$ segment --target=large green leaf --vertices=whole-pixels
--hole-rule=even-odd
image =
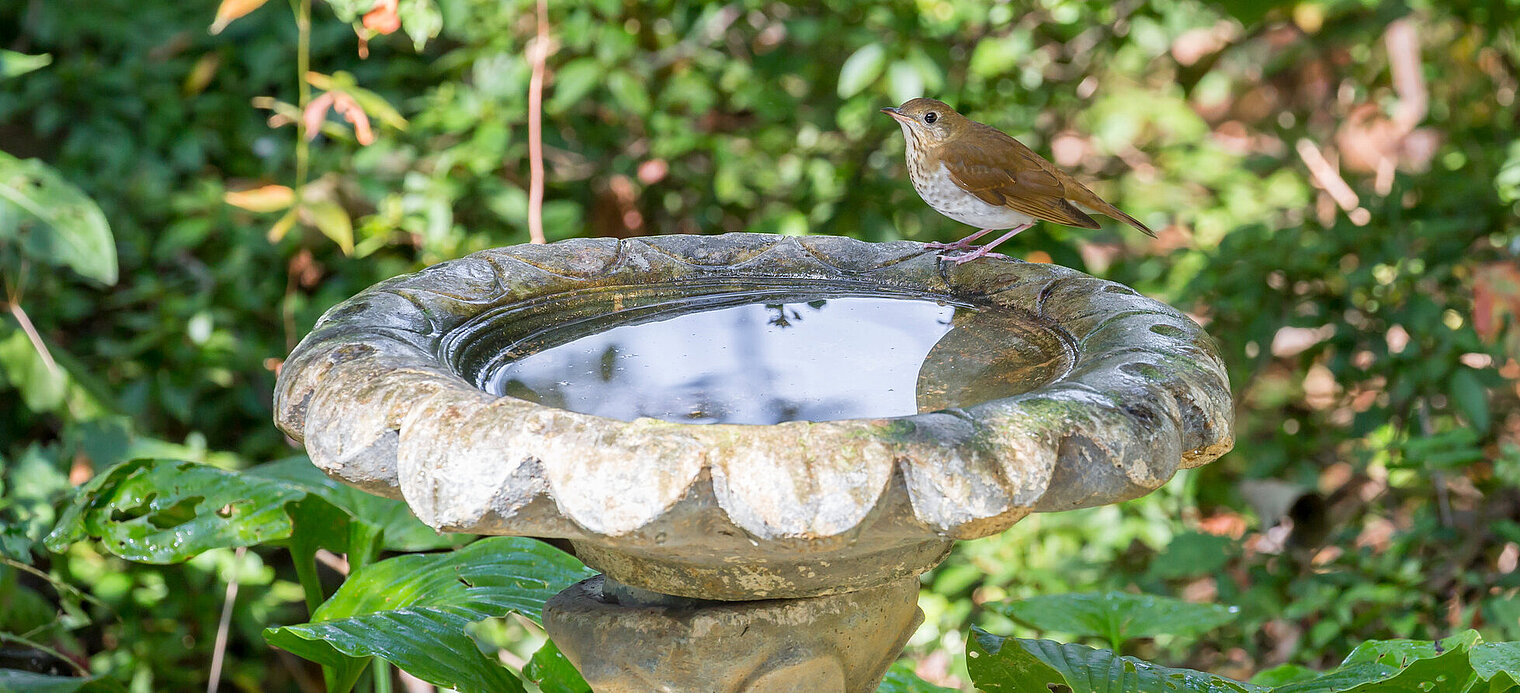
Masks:
[[[1520,687],[1520,642],[1505,642],[1501,643],[1485,643],[1474,646],[1470,652],[1470,661],[1478,678],[1491,684],[1486,690],[1492,693],[1498,693]]]
[[[973,627],[967,642],[968,669],[976,688],[992,693],[1066,690],[1057,687],[1064,686],[1073,693],[1255,693],[1268,691],[1265,687],[1235,681],[1203,672],[1159,666],[1129,657],[1122,657],[1111,651],[1044,640],[1026,640],[997,636]]]
[[[27,229],[22,246],[26,254],[36,261],[69,267],[82,275],[108,285],[116,282],[118,273],[116,249],[110,228],[102,211],[95,202],[41,161],[34,159],[22,160],[0,151],[0,206],[8,206],[20,211],[22,215],[0,215],[0,239],[16,235],[18,228],[9,228],[15,219],[32,219],[39,223],[28,225],[23,221],[21,228]]]
[[[547,641],[535,653],[523,669],[524,678],[536,683],[544,693],[591,693],[591,689],[579,672],[552,641]]]
[[[1396,692],[1423,693],[1433,691],[1462,691],[1476,678],[1467,653],[1479,639],[1477,631],[1468,631],[1437,642],[1406,640],[1368,641],[1358,646],[1343,662],[1340,668],[1319,677],[1274,688],[1272,693],[1367,693]]]
[[[324,474],[303,454],[285,459],[260,465],[247,470],[248,475],[296,484],[319,496],[353,516],[383,531],[383,548],[393,551],[406,552],[423,551],[462,546],[473,539],[473,535],[450,533],[440,534],[419,521],[405,503],[365,492],[334,480]]]
[[[308,491],[294,484],[254,477],[181,460],[137,460],[122,463],[98,475],[79,490],[44,543],[55,553],[88,536],[98,538],[109,551],[126,559],[149,563],[181,562],[212,548],[246,546],[289,539],[294,526],[286,505],[306,498]]]
[[[1235,620],[1238,608],[1211,604],[1198,604],[1167,597],[1116,592],[1040,596],[1009,602],[1000,607],[1004,613],[1037,629],[1106,638],[1113,647],[1118,648],[1129,639],[1162,635],[1193,637]]]
[[[470,623],[516,611],[538,621],[543,604],[555,593],[594,574],[572,557],[536,540],[497,536],[479,541],[450,553],[401,556],[365,566],[350,577],[331,598],[314,612],[311,623],[267,629],[264,637],[272,644],[340,671],[341,690],[347,690],[372,655],[381,657],[425,681],[463,691],[523,690],[515,677],[481,652],[464,628]]]

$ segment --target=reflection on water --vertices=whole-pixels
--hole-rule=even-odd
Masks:
[[[579,412],[625,420],[646,417],[686,423],[770,424],[784,421],[890,417],[979,402],[1029,390],[1066,368],[1066,350],[1050,331],[1026,317],[996,310],[953,306],[922,299],[845,296],[822,298],[767,295],[763,301],[648,312],[621,324],[604,314],[590,330],[583,321],[534,332],[530,340],[518,341],[485,366],[479,378],[487,391]]]

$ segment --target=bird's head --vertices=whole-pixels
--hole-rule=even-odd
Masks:
[[[910,144],[916,143],[925,146],[932,146],[948,140],[964,128],[967,120],[948,105],[940,101],[928,98],[921,97],[912,99],[895,108],[888,107],[880,110],[897,120]]]

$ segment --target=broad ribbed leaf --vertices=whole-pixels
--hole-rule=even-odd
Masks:
[[[1202,672],[1159,666],[1104,650],[1043,640],[1024,640],[993,635],[974,627],[967,643],[968,670],[976,688],[991,693],[1025,693],[1031,691],[1061,690],[1057,686],[1065,686],[1073,693],[1264,693],[1269,689]]]
[[[0,206],[10,206],[22,212],[23,248],[27,256],[39,262],[68,267],[82,275],[108,285],[117,281],[117,255],[111,230],[102,211],[95,202],[41,161],[35,159],[21,160],[0,151]],[[14,229],[0,228],[0,238],[13,235]],[[15,215],[0,215],[0,220],[11,217]],[[35,220],[35,224],[27,224],[27,218]]]
[[[534,539],[494,536],[449,553],[406,555],[364,566],[348,579],[333,596],[314,612],[311,623],[266,629],[264,634],[269,643],[347,673],[363,667],[370,656],[378,656],[430,683],[463,691],[523,690],[513,675],[482,653],[464,629],[467,624],[516,611],[538,621],[543,604],[555,593],[594,574],[570,556]]]
[[[1009,616],[1040,630],[1106,638],[1116,648],[1129,639],[1162,635],[1193,637],[1235,620],[1238,608],[1212,604],[1197,604],[1166,597],[1117,592],[1041,596],[1014,601],[1002,605],[1000,609]]]
[[[370,494],[334,480],[315,467],[306,456],[300,455],[254,467],[244,472],[250,476],[295,484],[342,509],[354,517],[383,530],[383,546],[386,550],[404,552],[433,550],[460,546],[474,539],[472,535],[449,533],[441,534],[423,524],[403,502]]]

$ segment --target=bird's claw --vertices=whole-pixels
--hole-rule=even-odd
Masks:
[[[958,266],[980,258],[992,258],[1009,259],[1006,255],[994,252],[978,252],[974,251],[958,256],[951,256],[947,254],[943,254],[939,255],[938,260],[942,262],[948,261]]]
[[[958,250],[962,251],[969,250],[971,246],[970,244],[961,242],[946,243],[942,242],[930,242],[922,244],[928,249],[945,250]]]

